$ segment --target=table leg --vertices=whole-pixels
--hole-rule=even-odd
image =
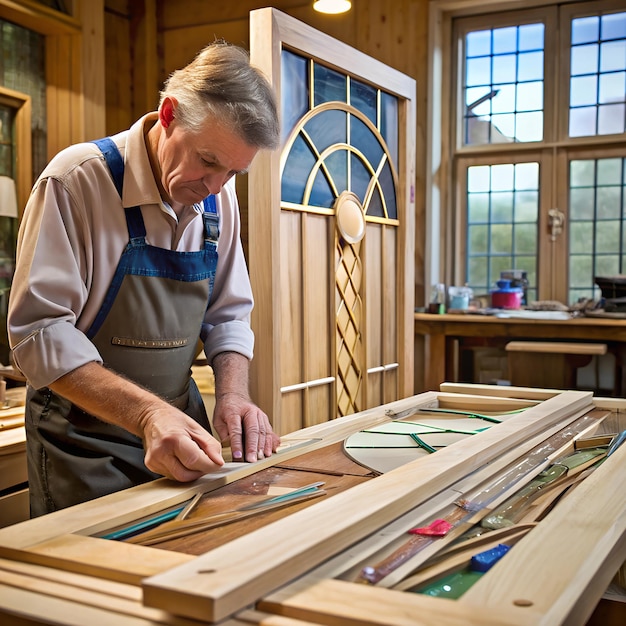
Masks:
[[[432,333],[425,336],[425,353],[424,376],[425,391],[438,391],[441,383],[445,381],[445,368],[446,346],[445,335],[442,333]]]

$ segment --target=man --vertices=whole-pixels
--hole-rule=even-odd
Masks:
[[[274,452],[279,442],[266,415],[252,403],[248,394],[248,366],[254,343],[249,321],[253,300],[241,245],[234,175],[245,172],[259,149],[274,149],[280,140],[277,109],[272,89],[241,49],[218,41],[204,49],[191,64],[169,76],[158,108],[115,137],[69,147],[56,156],[38,179],[26,207],[18,238],[16,268],[8,315],[9,338],[15,364],[28,379],[26,421],[31,516],[40,515],[162,476],[189,482],[223,464],[220,441],[212,437],[204,405],[189,372],[200,340],[215,374],[216,400],[212,426],[221,441],[230,443],[233,459],[253,462]]]

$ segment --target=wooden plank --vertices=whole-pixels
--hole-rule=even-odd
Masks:
[[[327,624],[358,624],[362,626],[427,626],[434,623],[433,615],[438,626],[505,626],[516,623],[509,619],[505,611],[494,611],[488,606],[472,607],[471,612],[458,603],[435,598],[335,580],[322,580],[291,596],[281,598],[279,602],[262,600],[257,607],[261,610],[270,611],[293,618],[317,621]],[[531,610],[528,614],[527,624],[535,623],[532,619],[537,614]]]
[[[197,618],[222,619],[268,592],[281,585],[364,536],[370,534],[399,516],[408,509],[424,501],[511,448],[525,449],[527,439],[559,422],[568,423],[592,406],[590,393],[565,392],[477,435],[391,472],[297,513],[203,555],[194,561],[143,581],[144,601],[149,605]],[[281,537],[281,550],[277,552],[274,545],[276,537]]]
[[[509,411],[538,405],[541,401],[537,400],[506,397],[492,397],[461,393],[449,394],[440,393],[437,397],[439,407],[444,408],[462,409],[469,411],[489,411],[498,412]],[[591,398],[592,393],[587,393],[588,397]]]
[[[577,343],[555,342],[517,341],[507,342],[505,348],[507,351],[536,353],[557,354],[601,355],[607,354],[607,345],[596,343]]]
[[[140,590],[136,586],[100,581],[96,585],[93,578],[69,574],[37,566],[32,566],[0,560],[0,614],[32,619],[40,623],[44,615],[47,620],[59,616],[63,621],[48,623],[79,624],[99,624],[132,623],[135,619],[138,624],[171,624],[175,622],[178,626],[191,626],[188,621],[173,617],[161,611],[142,606]],[[11,594],[11,588],[18,598],[28,598],[27,604],[17,604]],[[37,608],[45,603],[45,612],[40,613]],[[79,622],[88,618],[97,620]],[[60,609],[58,615],[54,608]]]
[[[32,546],[28,550],[29,560],[38,564],[47,565],[74,572],[129,584],[139,585],[144,578],[164,571],[194,559],[189,555],[134,545],[130,543],[73,535],[63,535]]]
[[[545,400],[559,394],[562,390],[532,388],[526,387],[519,387],[504,385],[493,385],[444,382],[439,387],[441,392],[492,396],[496,397],[519,398],[524,399]]]

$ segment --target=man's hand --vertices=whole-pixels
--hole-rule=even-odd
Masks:
[[[169,409],[159,409],[153,412],[144,420],[143,437],[145,452],[145,464],[152,471],[180,482],[186,482],[194,480],[224,464],[220,443],[190,417],[171,406]]]
[[[279,437],[274,433],[268,416],[252,402],[248,394],[248,380],[249,360],[244,356],[234,352],[223,352],[214,357],[212,367],[215,376],[216,404],[213,416],[213,427],[225,446],[230,444],[233,460],[240,461],[254,462],[261,458],[269,457],[277,448],[280,442]]]
[[[216,404],[213,416],[213,427],[224,445],[230,445],[232,456],[234,461],[244,460],[248,462],[253,462],[270,456],[277,448],[280,442],[279,438],[273,431],[269,419],[266,414],[247,397],[232,392],[216,397]]]
[[[155,395],[93,361],[65,375],[50,385],[53,390],[89,413],[109,423],[120,426],[143,440],[145,451],[145,464],[150,470],[169,478],[183,482],[194,480],[224,463],[221,453],[221,444],[190,417]]]

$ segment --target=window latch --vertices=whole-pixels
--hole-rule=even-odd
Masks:
[[[551,241],[555,241],[558,235],[562,233],[565,220],[565,216],[563,212],[562,212],[557,209],[551,209],[548,213],[548,223],[550,230],[551,237]]]

